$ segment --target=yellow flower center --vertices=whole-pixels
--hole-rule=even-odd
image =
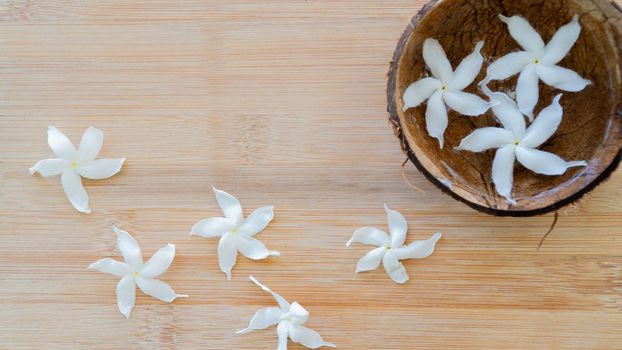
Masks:
[[[138,277],[139,276],[139,272],[135,271],[131,274],[135,277]]]
[[[442,85],[441,89],[442,91],[446,91],[447,90],[447,86],[443,85]]]
[[[520,144],[520,141],[516,140],[518,141],[514,141],[514,145],[517,146]]]
[[[234,228],[232,231],[233,236],[234,235],[237,234],[237,228]]]
[[[70,168],[75,170],[76,168],[77,170],[78,164],[76,161],[72,161],[71,165],[70,163]]]
[[[540,60],[538,59],[536,59],[532,62],[537,65],[538,64],[540,63]]]

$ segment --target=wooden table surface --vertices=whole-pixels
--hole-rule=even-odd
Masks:
[[[312,313],[308,324],[341,349],[618,349],[622,348],[622,179],[620,171],[575,205],[560,211],[558,225],[538,252],[536,246],[553,221],[553,214],[531,218],[498,218],[479,213],[441,193],[407,164],[406,175],[426,193],[415,192],[402,180],[400,168],[405,158],[387,122],[384,88],[389,59],[403,29],[425,1],[266,0],[174,1],[170,0],[130,1],[4,0],[0,6],[0,349],[275,349],[275,328],[239,336],[233,332],[245,327],[256,310],[275,303],[247,279],[251,273],[291,301],[299,301]],[[128,158],[122,172],[108,180],[85,181],[93,212],[87,216],[71,208],[56,177],[28,176],[28,168],[38,160],[53,156],[46,143],[46,126],[56,125],[77,143],[84,129],[94,125],[106,133],[102,156]],[[178,247],[175,262],[162,279],[190,298],[166,304],[139,293],[131,319],[127,320],[116,309],[115,288],[118,278],[85,269],[102,256],[120,259],[111,225],[129,230],[142,246],[146,258],[169,241]],[[258,238],[283,256],[257,262],[240,257],[229,282],[217,265],[217,241],[187,236],[195,221],[221,214],[210,188],[214,185],[239,197],[248,212],[260,206],[275,205],[276,218]],[[369,246],[344,247],[355,228],[368,225],[386,228],[384,202],[405,215],[411,227],[406,241],[426,238],[436,231],[445,233],[431,258],[404,262],[411,279],[406,285],[393,284],[383,270],[354,275],[355,264]]]

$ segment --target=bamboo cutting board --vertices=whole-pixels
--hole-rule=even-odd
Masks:
[[[407,164],[406,176],[426,193],[415,192],[402,178],[400,167],[405,158],[386,120],[385,76],[396,41],[411,17],[425,1],[284,1],[186,1],[156,0],[125,1],[7,0],[0,4],[0,349],[276,349],[275,328],[238,336],[257,309],[275,304],[272,298],[247,280],[250,273],[291,301],[299,301],[312,313],[308,324],[341,349],[620,349],[622,342],[622,178],[620,171],[578,203],[560,212],[558,224],[538,252],[538,243],[551,224],[553,215],[530,218],[496,218],[474,211],[442,194]],[[28,167],[52,154],[46,143],[46,127],[51,124],[61,128],[76,144],[85,128],[95,125],[106,133],[102,157],[127,157],[122,173],[107,180],[85,182],[93,212],[87,216],[72,209],[55,177],[28,176]],[[105,256],[120,259],[111,227],[113,223],[135,235],[146,257],[170,241],[178,247],[173,266],[162,278],[179,293],[191,296],[168,305],[139,293],[131,319],[127,320],[117,311],[114,288],[119,278],[86,270],[87,265]],[[257,262],[240,257],[229,282],[217,266],[217,241],[187,236],[192,224],[203,218],[221,215],[210,189],[213,185],[238,196],[248,213],[261,205],[275,205],[276,218],[258,238],[283,256]],[[355,263],[370,247],[344,247],[354,229],[368,225],[386,229],[383,202],[404,214],[411,227],[406,241],[426,238],[438,230],[444,234],[431,258],[404,262],[411,280],[403,286],[393,284],[383,270],[354,275]]]

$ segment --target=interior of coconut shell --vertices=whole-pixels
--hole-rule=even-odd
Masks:
[[[424,7],[407,28],[396,50],[389,77],[388,89],[389,111],[397,133],[415,165],[434,183],[453,196],[480,210],[499,215],[535,215],[556,209],[576,199],[600,182],[613,170],[619,161],[622,142],[622,81],[621,76],[622,18],[620,10],[605,0],[507,0],[443,0],[433,1]],[[444,135],[446,145],[441,150],[436,139],[428,136],[425,125],[426,103],[403,112],[402,94],[411,83],[429,75],[422,57],[423,40],[434,37],[441,43],[454,69],[463,58],[472,52],[478,40],[486,41],[482,51],[485,61],[479,76],[465,91],[484,96],[476,84],[484,78],[487,65],[505,54],[521,49],[500,19],[498,14],[524,16],[547,43],[558,28],[571,20],[573,15],[578,15],[582,30],[579,38],[567,56],[557,64],[575,71],[593,83],[580,92],[563,92],[540,82],[540,98],[533,115],[550,104],[556,94],[563,93],[561,104],[564,110],[563,119],[556,133],[540,149],[556,154],[566,160],[587,160],[589,167],[571,168],[562,176],[539,175],[515,163],[513,195],[517,203],[511,207],[504,198],[497,195],[491,177],[491,168],[495,150],[479,153],[454,150],[461,140],[476,128],[498,125],[491,111],[477,117],[464,116],[449,110],[449,123]],[[503,81],[492,81],[487,85],[494,91],[503,91],[513,97],[517,80],[515,76]]]

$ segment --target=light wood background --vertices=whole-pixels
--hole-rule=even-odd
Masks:
[[[397,38],[424,1],[267,0],[173,1],[130,1],[0,0],[0,349],[275,349],[275,328],[240,336],[233,332],[244,327],[258,308],[274,305],[273,299],[247,280],[251,273],[291,301],[299,301],[312,313],[308,324],[341,349],[620,349],[622,342],[622,177],[619,171],[579,203],[561,211],[557,227],[537,252],[537,244],[552,222],[553,214],[532,218],[497,218],[476,212],[436,190],[407,164],[406,175],[426,192],[416,193],[402,179],[399,167],[405,158],[386,120],[385,75]],[[87,126],[100,127],[106,135],[102,156],[128,158],[121,174],[106,180],[85,182],[93,211],[89,216],[73,210],[62,192],[59,179],[28,175],[28,170],[37,160],[53,156],[46,143],[46,127],[55,124],[76,143]],[[139,294],[130,321],[117,311],[114,291],[118,278],[85,269],[92,262],[105,256],[120,259],[111,228],[114,224],[133,233],[147,257],[169,241],[177,246],[176,260],[162,279],[191,298],[167,304]],[[202,218],[221,215],[211,191],[212,184],[239,197],[248,212],[262,205],[275,205],[276,219],[258,238],[283,256],[255,263],[241,256],[229,283],[217,265],[217,241],[187,236],[192,225]],[[411,279],[405,286],[393,284],[383,270],[354,275],[355,264],[370,246],[344,247],[356,227],[371,225],[386,229],[384,202],[405,215],[411,227],[407,240],[422,239],[437,231],[445,233],[431,258],[404,262]]]

